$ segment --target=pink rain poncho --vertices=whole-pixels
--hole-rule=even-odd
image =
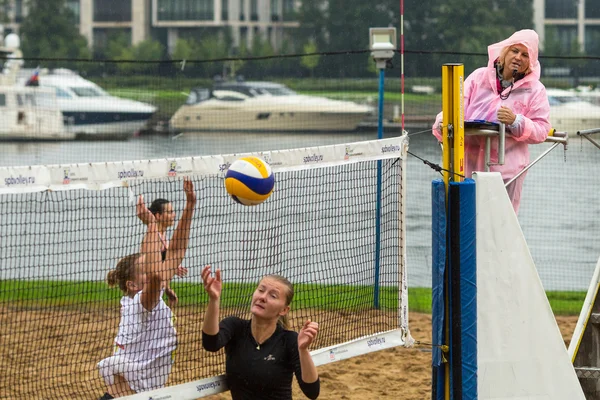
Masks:
[[[507,135],[505,145],[505,165],[491,165],[490,171],[499,172],[506,183],[529,163],[529,154],[528,145],[544,142],[551,129],[549,118],[549,105],[544,85],[539,81],[541,68],[538,58],[538,34],[532,30],[521,30],[513,34],[510,38],[495,44],[488,46],[489,61],[487,67],[479,68],[467,77],[464,84],[464,120],[482,120],[498,122],[497,115],[498,110],[502,105],[510,108],[517,117],[513,125],[507,127]],[[508,98],[502,99],[498,90],[495,62],[504,48],[517,44],[523,44],[528,49],[531,72],[515,82]],[[472,171],[485,171],[485,137],[467,136],[465,140],[466,177],[471,177]],[[514,209],[518,213],[525,173],[506,188]],[[440,128],[443,116],[439,113],[433,126],[433,133],[441,142],[442,138]],[[497,163],[498,139],[494,138],[491,145],[491,163]],[[502,92],[504,98],[509,93],[510,87]]]

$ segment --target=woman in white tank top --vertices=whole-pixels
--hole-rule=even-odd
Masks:
[[[100,399],[105,400],[163,387],[168,379],[173,361],[172,356],[177,344],[171,309],[162,299],[166,284],[174,275],[184,256],[188,245],[191,220],[196,200],[191,181],[185,179],[184,190],[188,200],[181,219],[173,238],[169,257],[163,261],[161,254],[161,240],[155,217],[144,204],[142,196],[138,198],[137,209],[138,216],[147,226],[147,231],[141,246],[141,253],[127,256],[120,260],[116,268],[108,273],[107,280],[110,287],[118,285],[125,295],[121,300],[121,318],[115,342],[114,354],[98,363],[98,367],[107,387],[107,391]]]

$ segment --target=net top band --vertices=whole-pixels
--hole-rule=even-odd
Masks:
[[[372,160],[395,158],[405,159],[408,148],[408,139],[406,135],[393,138],[324,146],[251,153],[209,156],[115,162],[57,165],[46,165],[7,167],[0,167],[0,194],[82,189],[99,190],[122,186],[128,186],[128,182],[135,180],[161,179],[188,176],[203,176],[219,174],[224,175],[232,162],[241,157],[254,156],[264,159],[271,167],[274,172],[278,172],[325,167]]]

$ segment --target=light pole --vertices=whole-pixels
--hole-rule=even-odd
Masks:
[[[369,28],[369,34],[371,55],[376,63],[376,67],[379,71],[378,119],[378,139],[383,139],[383,119],[384,97],[384,85],[385,69],[391,66],[391,59],[393,58],[396,48],[396,29],[391,26],[386,28]],[[377,188],[375,238],[375,265],[374,288],[374,308],[379,310],[379,291],[380,263],[381,229],[381,202],[382,180],[382,167],[381,160],[377,160]]]
[[[384,85],[385,69],[391,66],[391,59],[393,58],[396,48],[396,28],[392,27],[385,28],[370,28],[369,31],[370,45],[371,55],[376,64],[376,67],[379,71],[378,119],[378,139],[383,139],[383,118],[384,96]]]

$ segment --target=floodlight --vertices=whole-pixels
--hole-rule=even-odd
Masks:
[[[395,51],[397,47],[396,42],[396,28],[392,27],[387,27],[385,28],[370,28],[369,31],[370,45],[371,55],[375,61],[378,69],[385,69],[388,61],[392,59]]]

